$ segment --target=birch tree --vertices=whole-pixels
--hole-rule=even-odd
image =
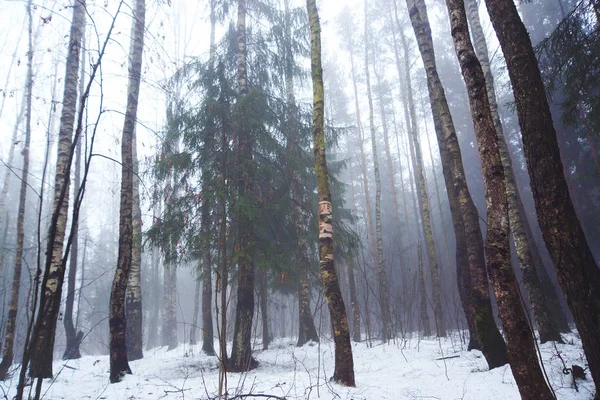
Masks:
[[[125,374],[132,374],[128,362],[128,350],[126,344],[126,334],[125,303],[126,289],[131,269],[134,243],[133,218],[133,198],[134,152],[133,148],[135,144],[134,137],[137,116],[142,67],[142,57],[144,46],[145,16],[146,11],[145,0],[136,0],[133,16],[129,54],[129,69],[126,110],[121,142],[121,154],[122,160],[119,229],[119,241],[118,262],[112,285],[109,310],[110,314],[109,322],[110,330],[110,379],[111,383],[119,382]]]

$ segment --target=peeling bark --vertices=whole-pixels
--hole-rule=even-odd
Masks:
[[[331,193],[329,186],[329,180],[325,149],[324,120],[324,93],[321,57],[321,31],[318,12],[315,0],[307,0],[306,4],[310,22],[311,40],[311,67],[313,87],[313,125],[312,129],[318,200],[320,272],[332,322],[335,347],[335,367],[332,379],[346,386],[355,386],[353,358],[347,319],[344,302],[341,293],[337,275],[334,265],[334,249],[333,242]]]
[[[128,350],[126,337],[127,323],[125,312],[126,293],[132,267],[135,247],[134,241],[142,239],[134,237],[134,217],[140,217],[134,215],[134,178],[135,162],[134,158],[135,134],[141,77],[142,73],[142,57],[144,46],[145,16],[146,11],[145,0],[136,0],[131,31],[129,77],[127,95],[127,104],[121,142],[122,166],[121,191],[119,229],[119,241],[118,262],[111,290],[109,310],[110,344],[110,382],[115,383],[121,381],[125,374],[132,374],[128,361]],[[137,343],[137,350],[141,351],[141,343]],[[141,301],[141,287],[138,294]],[[135,293],[136,287],[131,289]],[[140,320],[135,322],[141,323],[141,315]]]
[[[251,218],[242,211],[237,213],[236,219],[237,229],[237,247],[238,279],[236,312],[232,352],[228,364],[228,370],[234,372],[242,372],[254,369],[258,366],[258,362],[252,357],[251,342],[252,323],[254,310],[255,267],[253,257],[252,239],[253,229]],[[235,150],[237,154],[238,165],[247,165],[239,174],[238,180],[235,184],[238,198],[242,198],[252,191],[253,179],[253,172],[248,165],[252,160],[253,145],[252,140],[243,121],[241,121]],[[237,29],[237,59],[238,101],[243,102],[248,94],[247,77],[247,54],[246,19],[247,15],[246,0],[238,0]]]

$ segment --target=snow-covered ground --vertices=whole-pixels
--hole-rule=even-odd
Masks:
[[[245,374],[227,374],[229,395],[264,394],[260,397],[252,396],[237,397],[247,399],[265,399],[264,393],[288,399],[374,400],[383,399],[489,399],[508,400],[520,398],[508,365],[488,372],[485,360],[479,351],[463,352],[457,334],[440,341],[433,338],[418,340],[414,338],[385,345],[375,342],[370,346],[365,343],[353,343],[356,388],[348,388],[329,381],[333,368],[333,343],[325,339],[320,345],[312,343],[300,348],[295,347],[295,342],[289,339],[276,340],[267,351],[256,351],[255,356],[261,364],[257,369]],[[54,365],[55,379],[43,382],[44,399],[106,399],[110,400],[163,399],[216,399],[219,366],[215,357],[209,357],[200,351],[201,346],[181,345],[170,353],[163,348],[146,351],[144,359],[130,363],[134,374],[117,384],[108,384],[109,361],[107,356],[86,356],[76,361],[57,361]],[[572,378],[563,374],[563,361],[569,367],[573,364],[586,366],[580,342],[575,335],[567,335],[565,345],[543,344],[541,348],[546,372],[559,399],[592,399],[593,385],[587,372],[588,380],[578,382],[579,393],[572,388]],[[17,378],[3,382],[2,386],[9,399],[14,394]]]

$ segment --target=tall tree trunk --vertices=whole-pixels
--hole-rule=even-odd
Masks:
[[[393,206],[395,224],[397,231],[400,251],[402,251],[404,247],[401,232],[400,219],[400,215],[398,203],[398,197],[396,187],[396,182],[389,140],[389,131],[387,118],[387,114],[385,108],[385,101],[382,88],[381,78],[379,74],[375,73],[377,85],[379,87],[378,94],[378,100],[381,117],[382,126],[384,141],[384,148],[386,155],[386,164]],[[400,260],[401,267],[403,264]]]
[[[462,251],[466,250],[469,268],[468,277],[466,271],[458,271],[459,278],[464,296],[470,296],[468,313],[473,312],[477,337],[490,369],[503,365],[508,362],[505,343],[494,321],[488,285],[483,242],[478,213],[468,189],[460,149],[445,93],[436,68],[432,37],[424,0],[407,0],[407,6],[427,76],[428,88],[434,123],[443,169],[449,199],[457,243],[457,253],[463,258]],[[463,261],[457,258],[457,266]],[[465,246],[461,248],[464,238]],[[470,289],[464,289],[468,284]]]
[[[440,194],[436,168],[434,158],[431,142],[429,132],[427,128],[427,124],[425,122],[425,135],[427,142],[428,150],[430,159],[432,162],[432,173],[436,197],[437,203],[438,213],[440,217],[440,224],[443,236],[444,244],[444,250],[446,257],[446,262],[448,263],[448,267],[451,268],[452,266],[449,249],[445,225],[444,216],[442,209],[442,204]]]
[[[529,37],[513,2],[505,0],[486,0],[487,8],[506,60],[510,78],[513,87],[523,142],[539,224],[547,247],[558,273],[558,280],[565,294],[581,339],[592,376],[597,389],[596,398],[600,398],[600,330],[600,270],[591,252],[571,200],[563,171],[556,134],[546,96],[544,86]]]
[[[375,235],[373,227],[373,222],[371,204],[368,182],[366,160],[364,148],[364,133],[360,117],[360,109],[358,97],[357,80],[355,72],[353,52],[350,52],[351,70],[355,101],[355,107],[357,127],[357,138],[360,152],[361,172],[365,199],[367,234],[370,246],[371,256],[376,255]]]
[[[440,337],[445,337],[446,335],[441,304],[441,295],[439,275],[439,266],[436,251],[436,247],[433,235],[430,206],[424,172],[422,153],[418,136],[418,132],[416,116],[413,103],[409,97],[409,108],[411,111],[412,129],[408,129],[409,143],[413,165],[414,180],[417,186],[417,195],[422,225],[425,237],[425,245],[427,250],[431,271],[434,313],[436,325],[436,334]]]
[[[73,314],[76,286],[76,279],[78,264],[78,235],[79,229],[77,220],[74,224],[69,264],[69,270],[67,280],[67,295],[63,320],[66,337],[66,347],[63,356],[63,360],[73,359],[77,359],[81,358],[79,347],[83,336],[83,332],[77,332],[73,322]],[[77,198],[81,183],[81,153],[82,141],[80,137],[76,144],[74,180],[73,190],[74,198]],[[82,52],[81,59],[81,76],[79,84],[80,108],[84,106],[82,98],[84,92],[85,61],[85,52]],[[82,49],[85,45],[85,30],[82,39]]]
[[[253,258],[254,252],[252,243],[253,229],[252,221],[247,211],[241,210],[236,215],[237,232],[238,274],[237,301],[232,352],[228,367],[229,371],[236,372],[248,371],[257,367],[259,363],[252,357],[251,340],[252,324],[254,308],[255,267]],[[238,158],[238,165],[244,165],[243,169],[239,171],[237,180],[235,183],[238,200],[250,195],[253,189],[252,153],[253,149],[253,141],[243,120],[240,124],[235,152]],[[245,103],[249,92],[247,80],[247,52],[246,19],[247,13],[246,0],[238,0],[237,29],[237,74],[239,91],[238,96],[238,102]],[[246,103],[241,107],[247,107]]]
[[[504,173],[498,142],[498,137],[490,108],[485,78],[470,39],[465,9],[463,0],[446,0],[450,21],[452,35],[457,56],[467,89],[473,122],[481,156],[487,209],[486,259],[490,278],[497,300],[499,312],[507,339],[508,359],[520,393],[523,399],[555,399],[546,382],[537,359],[534,337],[521,304],[517,282],[512,268],[510,255],[508,205]]]
[[[375,203],[376,231],[376,253],[378,284],[378,292],[381,311],[382,333],[382,337],[385,342],[389,341],[393,336],[391,317],[389,302],[389,293],[387,270],[384,260],[381,220],[381,185],[374,118],[372,94],[371,89],[369,65],[369,33],[367,13],[367,1],[365,0],[364,4],[365,20],[365,69],[369,110],[369,120],[372,149],[373,164],[376,188]]]
[[[127,345],[128,359],[132,361],[143,358],[143,324],[141,276],[141,269],[142,261],[141,257],[142,231],[142,218],[140,206],[139,182],[139,164],[137,154],[137,143],[136,132],[134,128],[132,141],[133,179],[132,193],[133,197],[132,208],[133,245],[132,250],[132,260],[126,292],[125,305],[127,325],[126,326],[126,341]]]
[[[23,159],[17,223],[17,238],[15,258],[15,262],[9,307],[8,319],[7,319],[2,361],[0,364],[0,380],[5,380],[8,370],[12,364],[14,353],[14,342],[19,302],[19,297],[21,282],[22,269],[24,245],[24,221],[28,185],[29,163],[29,156],[31,137],[31,124],[33,76],[32,9],[32,1],[28,0],[26,8],[28,17],[28,45],[27,62],[26,85],[26,93],[23,99],[26,103],[25,126],[25,135],[22,153]]]
[[[298,305],[299,309],[298,316],[298,336],[297,347],[302,346],[309,341],[318,342],[319,338],[314,322],[310,305],[311,293],[309,279],[310,264],[309,253],[309,246],[307,242],[307,229],[309,225],[303,206],[306,202],[303,195],[303,184],[297,171],[290,167],[288,173],[292,180],[291,194],[295,204],[292,216],[298,242],[295,254],[295,260],[298,271]],[[289,5],[289,0],[284,0],[285,14],[285,66],[284,71],[286,90],[286,107],[289,135],[286,145],[287,150],[301,159],[303,150],[297,143],[299,133],[299,117],[298,108],[296,104],[293,72],[294,66],[294,56],[291,44],[292,39],[291,16]]]
[[[404,80],[402,77],[399,53],[394,29],[394,46],[398,76],[404,93],[405,113],[405,117],[407,120],[407,130],[410,143],[409,144],[413,158],[415,181],[417,184],[417,190],[420,210],[432,275],[433,298],[434,312],[436,324],[436,332],[438,336],[445,337],[446,335],[441,302],[441,295],[439,265],[436,253],[436,248],[433,235],[432,224],[430,212],[430,203],[428,199],[424,174],[423,167],[422,155],[418,138],[418,130],[416,112],[412,90],[412,82],[410,74],[410,67],[408,46],[403,32],[399,24],[396,4],[394,3],[394,13],[396,21],[396,25],[399,27],[400,37],[404,55]],[[406,109],[408,105],[408,113]]]
[[[333,326],[335,349],[335,367],[332,379],[346,386],[355,386],[352,350],[345,307],[339,285],[337,274],[334,266],[333,225],[331,194],[329,186],[329,177],[326,159],[324,127],[324,92],[321,57],[321,31],[316,0],[306,0],[310,24],[311,38],[311,66],[313,89],[313,123],[312,127],[314,154],[317,183],[318,200],[320,272]]]
[[[209,179],[210,173],[203,173],[202,191],[203,195],[201,213],[202,251],[203,249],[202,262],[202,349],[208,355],[215,356],[214,343],[214,333],[212,309],[213,302],[212,291],[212,265],[211,248],[210,244],[212,243],[210,210],[213,203],[209,202],[213,199],[209,194],[212,189],[212,181]],[[210,0],[210,43],[209,68],[214,71],[215,35],[216,24],[215,7],[215,0]],[[204,149],[206,158],[210,156],[209,152],[214,150],[213,146],[215,139],[208,134],[205,139]],[[193,326],[194,338],[195,341],[195,326]]]
[[[505,139],[497,105],[493,77],[490,66],[486,41],[479,19],[478,8],[476,0],[467,0],[466,5],[467,14],[479,60],[484,74],[488,99],[494,125],[498,138],[498,144],[504,172],[508,203],[510,227],[525,285],[536,323],[538,327],[541,343],[551,340],[562,342],[559,331],[554,325],[549,312],[550,307],[543,293],[537,271],[544,266],[535,266],[530,248],[537,245],[528,239],[524,226],[529,223],[526,218],[521,218],[525,215],[523,205],[516,187],[512,164]]]
[[[29,374],[35,378],[48,378],[52,376],[52,369],[53,353],[56,325],[59,312],[65,271],[65,266],[63,262],[63,244],[65,235],[69,200],[70,173],[72,158],[72,143],[75,112],[77,101],[77,88],[81,42],[83,35],[86,11],[85,0],[75,0],[69,42],[69,47],[66,63],[63,98],[63,105],[60,122],[54,189],[54,196],[53,209],[49,231],[44,273],[42,284],[40,306],[32,337],[32,342],[28,351],[35,355],[31,360]]]
[[[135,132],[142,68],[142,58],[144,46],[145,16],[145,0],[136,0],[131,33],[132,31],[129,53],[130,64],[129,69],[127,103],[121,142],[122,168],[119,231],[119,241],[118,262],[111,290],[109,309],[110,345],[110,379],[111,383],[119,382],[125,374],[132,374],[128,362],[128,347],[126,343],[126,326],[125,309],[126,291],[128,284],[136,285],[131,289],[134,297],[141,297],[141,291],[136,294],[138,282],[131,282],[130,277],[133,262],[134,242],[142,239],[134,236],[134,217],[139,218],[134,213],[134,176],[135,164],[134,160]],[[136,338],[134,347],[141,353],[141,345]],[[136,329],[141,321],[141,315],[139,315],[140,321],[136,321]]]
[[[347,265],[350,297],[352,313],[352,339],[357,342],[362,341],[361,332],[361,326],[360,305],[358,299],[357,289],[355,277],[355,256],[352,256]],[[356,210],[356,204],[353,180],[350,180],[349,187],[351,205],[352,209]],[[352,169],[348,168],[349,173],[352,174]],[[350,142],[348,141],[348,147],[350,147]]]
[[[422,331],[424,336],[431,336],[431,332],[429,319],[427,309],[427,297],[425,281],[424,276],[424,265],[423,261],[421,241],[419,239],[417,244],[418,258],[418,277],[419,281],[420,303],[420,319],[419,325]]]

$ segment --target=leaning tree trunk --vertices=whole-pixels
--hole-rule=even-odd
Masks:
[[[486,41],[480,22],[476,0],[467,0],[466,9],[478,57],[484,74],[491,113],[498,138],[498,144],[504,172],[508,202],[510,227],[525,285],[535,320],[539,331],[541,344],[551,340],[562,342],[560,334],[552,320],[549,312],[550,306],[544,295],[537,272],[540,267],[544,269],[543,265],[536,267],[533,261],[531,247],[536,246],[535,242],[529,242],[524,226],[529,223],[524,218],[524,209],[516,185],[512,164],[505,139],[497,105],[493,77],[490,66]]]
[[[376,190],[375,201],[376,253],[379,301],[381,309],[382,335],[384,342],[389,341],[393,336],[392,325],[389,301],[389,293],[387,270],[384,260],[381,220],[381,184],[374,119],[373,104],[371,91],[370,74],[369,68],[370,64],[369,59],[369,32],[367,14],[367,0],[364,1],[365,22],[365,71],[369,109],[369,121],[372,150],[373,164],[375,179]]]
[[[33,75],[33,54],[32,31],[32,1],[29,0],[27,4],[28,26],[28,48],[27,59],[26,92],[24,99],[26,103],[25,126],[25,135],[22,153],[23,159],[17,223],[17,238],[15,258],[15,262],[9,307],[8,319],[7,319],[2,361],[0,364],[0,380],[5,380],[9,369],[12,364],[14,353],[14,340],[15,336],[21,283],[24,243],[24,221],[28,185],[29,163],[29,154],[31,138],[31,123],[32,101]]]
[[[506,60],[510,79],[513,87],[524,147],[538,219],[542,234],[558,274],[558,280],[565,294],[581,339],[592,376],[597,389],[596,398],[600,398],[600,334],[600,271],[590,249],[572,203],[563,171],[556,134],[546,96],[544,86],[528,34],[512,1],[504,0],[486,0],[487,8]]]
[[[73,320],[73,311],[75,298],[76,284],[76,279],[78,264],[78,239],[79,225],[77,220],[74,225],[72,232],[72,241],[69,264],[69,270],[67,280],[67,296],[65,304],[65,309],[63,321],[65,330],[66,342],[66,347],[63,356],[63,360],[73,359],[77,359],[81,358],[79,347],[83,336],[83,332],[77,332]],[[73,193],[75,198],[77,198],[81,183],[81,153],[82,141],[80,137],[76,144],[74,180]],[[81,76],[79,84],[80,108],[84,106],[82,98],[84,92],[85,53],[84,51],[81,56]],[[82,48],[85,43],[85,30],[82,39]]]
[[[428,89],[439,149],[442,160],[443,171],[449,198],[457,242],[464,236],[469,268],[470,282],[466,281],[467,273],[459,273],[461,286],[469,284],[470,292],[470,300],[469,305],[475,317],[475,326],[482,351],[491,369],[507,363],[506,345],[494,321],[491,305],[485,261],[483,242],[478,213],[470,194],[467,184],[460,149],[445,93],[437,72],[432,37],[424,0],[407,0],[407,6],[427,76]],[[457,247],[457,254],[463,250]]]
[[[423,168],[422,155],[418,138],[418,133],[416,111],[412,89],[412,85],[410,73],[410,64],[406,39],[400,27],[400,37],[404,54],[404,79],[402,79],[398,47],[394,35],[394,45],[397,71],[399,79],[405,95],[405,117],[410,120],[407,123],[407,129],[410,143],[411,153],[416,153],[415,155],[416,161],[414,168],[415,179],[418,186],[417,188],[422,222],[425,233],[426,245],[431,266],[433,289],[434,314],[436,322],[436,331],[438,336],[444,336],[446,335],[441,302],[441,295],[439,266],[435,248],[430,210],[430,204],[428,199]],[[399,24],[397,12],[397,7],[394,1],[395,26]],[[461,255],[457,250],[457,256]],[[407,113],[406,105],[410,114]],[[414,152],[412,150],[414,146]]]
[[[32,341],[28,350],[32,355],[29,372],[31,377],[38,378],[52,378],[53,351],[56,327],[60,307],[65,268],[63,261],[63,245],[66,227],[69,198],[70,174],[72,158],[72,142],[75,113],[77,101],[77,87],[81,42],[83,35],[86,11],[85,0],[74,0],[73,17],[70,34],[69,47],[66,63],[62,109],[58,139],[58,147],[55,177],[53,209],[48,236],[44,275],[42,280],[40,306],[32,337]]]
[[[128,348],[126,344],[126,333],[125,302],[126,292],[133,260],[134,241],[142,238],[134,238],[133,209],[133,185],[134,165],[135,127],[137,120],[137,112],[142,69],[142,57],[144,45],[145,15],[145,0],[136,0],[133,17],[132,32],[129,54],[130,59],[128,85],[127,103],[121,142],[122,168],[119,231],[119,241],[118,262],[112,286],[109,307],[110,347],[110,379],[111,383],[119,382],[125,374],[132,374],[128,362]],[[136,343],[136,347],[141,351],[141,343]]]
[[[135,129],[134,129],[132,144],[133,174],[134,172],[132,191],[133,198],[132,209],[133,244],[132,251],[132,260],[129,278],[127,284],[125,304],[127,325],[126,326],[126,338],[128,359],[132,361],[143,358],[143,325],[141,275],[141,268],[142,262],[141,258],[142,230],[142,218],[140,205],[139,182],[139,170],[137,152],[137,142]]]
[[[508,205],[503,166],[498,143],[499,139],[493,122],[484,75],[470,39],[463,0],[446,0],[450,17],[451,31],[457,56],[468,92],[471,114],[481,156],[487,209],[486,260],[490,278],[496,297],[499,311],[507,341],[508,359],[520,393],[524,400],[543,399],[552,400],[554,396],[547,384],[537,359],[534,336],[521,303],[517,281],[512,268],[510,255]]]
[[[311,33],[311,65],[313,89],[313,124],[312,128],[318,199],[320,272],[333,326],[335,349],[335,367],[332,379],[346,386],[355,386],[352,350],[344,302],[342,297],[334,264],[333,222],[331,196],[325,150],[324,119],[324,97],[323,74],[321,60],[321,31],[316,0],[306,0]]]
[[[253,256],[254,252],[252,247],[253,225],[247,210],[239,210],[236,216],[237,232],[238,276],[237,299],[232,352],[228,364],[228,370],[234,372],[248,371],[257,367],[259,363],[252,357],[251,340],[252,324],[254,307],[255,266]],[[252,162],[253,142],[247,126],[244,121],[239,121],[239,128],[236,149],[238,165],[245,166],[238,174],[238,178],[235,184],[238,199],[242,199],[251,194],[253,177]],[[237,74],[239,89],[238,102],[247,103],[248,90],[247,73],[246,0],[238,0],[237,43]],[[242,104],[241,108],[248,107],[248,104]]]
[[[417,121],[414,107],[412,107],[411,115],[412,125],[412,129],[408,129],[408,134],[410,143],[412,160],[414,165],[413,171],[415,181],[417,185],[417,195],[422,224],[425,237],[425,245],[427,250],[431,273],[433,296],[433,303],[436,328],[436,333],[438,337],[446,337],[441,301],[441,294],[439,274],[439,264],[436,250],[436,246],[433,234],[431,209],[427,191],[427,187],[425,179],[421,146],[418,138]],[[409,104],[414,103],[409,100]]]

